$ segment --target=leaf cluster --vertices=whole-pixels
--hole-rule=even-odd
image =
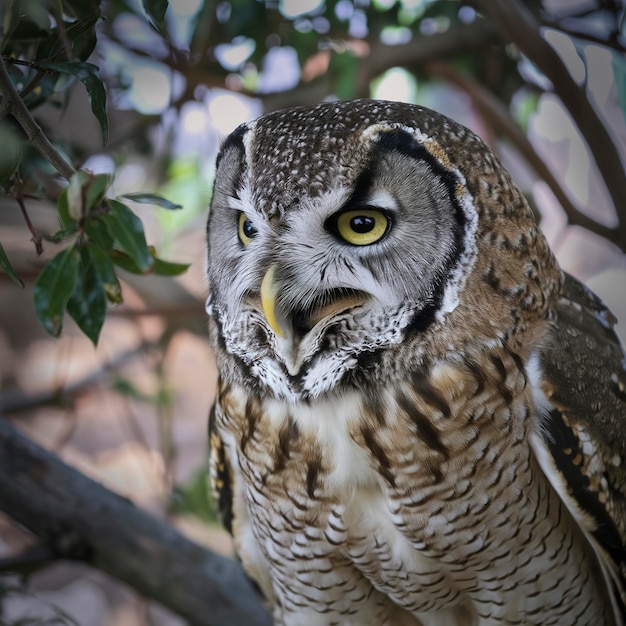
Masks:
[[[111,176],[82,170],[75,171],[64,160],[60,147],[46,144],[47,140],[28,135],[36,125],[30,113],[46,102],[63,107],[70,86],[78,79],[86,88],[92,111],[100,126],[103,145],[108,141],[108,125],[106,89],[97,66],[88,61],[96,46],[101,15],[99,2],[72,0],[43,3],[37,0],[9,0],[1,16],[4,25],[0,38],[1,60],[9,81],[1,91],[0,140],[5,147],[0,158],[0,187],[18,201],[40,253],[42,240],[64,247],[44,267],[35,281],[33,293],[36,314],[43,328],[55,338],[62,332],[64,312],[68,313],[87,337],[96,345],[109,305],[122,303],[122,295],[117,268],[138,274],[178,275],[186,270],[189,265],[166,262],[158,257],[154,248],[147,244],[142,223],[123,199],[156,205],[169,210],[183,208],[154,193],[137,193],[111,199],[107,194],[112,182]],[[32,198],[31,189],[37,190],[37,180],[46,165],[41,156],[51,164],[61,162],[68,184],[59,194],[56,202],[60,229],[51,235],[40,235],[34,231],[28,217],[26,201]],[[155,28],[163,28],[167,2],[144,0],[143,9]],[[23,285],[0,242],[0,267],[16,284]],[[11,107],[11,90],[27,109],[3,120]]]
[[[70,180],[67,188],[58,197],[58,212],[63,227],[50,237],[54,241],[70,241],[69,245],[55,256],[46,266],[36,280],[34,289],[35,311],[44,329],[53,336],[61,334],[63,315],[65,309],[84,333],[95,345],[106,315],[107,301],[117,305],[122,302],[122,294],[115,266],[137,274],[152,273],[169,276],[175,276],[185,271],[189,265],[167,262],[158,258],[153,247],[148,246],[141,221],[126,204],[118,199],[106,198],[105,194],[110,184],[110,176],[103,174],[95,175],[80,169]],[[152,203],[171,210],[182,208],[155,194],[131,194],[123,197],[139,202]]]

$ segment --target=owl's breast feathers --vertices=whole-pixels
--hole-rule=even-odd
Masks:
[[[427,372],[414,372],[395,386],[347,391],[312,404],[292,405],[281,401],[252,397],[239,386],[222,381],[212,426],[213,440],[220,452],[213,459],[221,505],[228,519],[236,511],[232,527],[242,560],[268,596],[278,600],[285,623],[300,623],[284,617],[313,608],[315,615],[361,615],[361,623],[386,623],[392,614],[419,617],[426,625],[433,611],[452,624],[505,623],[527,613],[529,624],[563,623],[554,615],[577,615],[576,624],[619,624],[623,618],[624,546],[626,511],[622,424],[625,406],[623,356],[603,306],[568,276],[559,308],[559,316],[540,351],[528,364],[506,347],[476,352],[473,358],[433,363]]]

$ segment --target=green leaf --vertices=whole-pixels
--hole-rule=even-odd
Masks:
[[[19,5],[19,10],[21,19],[32,21],[41,31],[50,31],[50,19],[48,11],[43,3],[38,0],[20,0]]]
[[[185,264],[169,262],[158,258],[153,247],[149,246],[150,252],[153,258],[153,265],[150,272],[157,275],[168,276],[177,276],[183,273],[189,268],[190,264]],[[123,269],[135,274],[145,274],[146,272],[141,270],[137,265],[133,259],[123,252],[119,250],[113,250],[111,256],[112,262]]]
[[[2,35],[0,38],[0,51],[4,51],[5,46],[12,36],[20,21],[20,5],[19,0],[8,0],[4,13],[4,17],[2,27]]]
[[[171,202],[159,194],[153,193],[140,193],[131,193],[122,195],[121,197],[140,203],[153,204],[169,210],[183,209],[182,205]]]
[[[99,276],[103,286],[104,291],[108,300],[114,304],[121,304],[123,300],[121,288],[118,278],[115,272],[114,266],[110,256],[98,247],[94,246],[91,251],[94,266]]]
[[[103,219],[104,214],[96,217],[87,217],[83,223],[83,228],[90,240],[99,248],[108,255],[113,248],[114,240],[109,231],[106,224]]]
[[[65,36],[72,45],[72,52],[73,56],[81,61],[87,59],[95,47],[96,41],[95,27],[100,17],[97,7],[91,11],[91,16],[76,21],[69,24],[65,21]],[[54,28],[46,39],[39,44],[36,55],[35,60],[42,61],[48,59],[52,61],[63,51],[64,47],[58,33],[58,29]],[[95,9],[96,14],[92,14]]]
[[[168,0],[142,0],[142,4],[145,11],[157,27],[159,31],[164,32],[165,30],[165,14],[169,4]]]
[[[67,207],[69,216],[73,221],[77,221],[81,220],[85,212],[85,188],[88,184],[91,178],[90,174],[84,170],[77,170],[71,177],[67,189]]]
[[[115,200],[107,200],[110,211],[101,218],[105,223],[110,234],[117,243],[120,249],[127,254],[136,265],[139,271],[147,272],[152,269],[154,262],[147,245],[142,223],[138,217],[125,205]]]
[[[95,175],[88,171],[84,170],[79,170],[70,178],[67,190],[67,203],[69,216],[74,220],[79,221],[90,211],[101,203],[110,184],[111,177],[107,174],[99,174]]]
[[[117,249],[113,249],[111,253],[111,261],[117,266],[131,273],[136,274],[144,274],[145,272],[140,269],[132,258],[122,251]]]
[[[106,106],[106,92],[99,74],[99,68],[95,65],[83,62],[79,63],[55,63],[43,65],[48,69],[69,74],[79,79],[85,85],[90,100],[92,112],[100,124],[103,142],[106,146],[108,139],[108,120]]]
[[[61,226],[65,229],[69,228],[76,223],[70,214],[68,196],[68,189],[66,186],[59,194],[57,201],[57,213]]]
[[[106,297],[103,283],[95,265],[91,248],[87,246],[83,246],[80,251],[78,268],[74,290],[67,303],[67,310],[83,333],[96,345],[106,314]]]
[[[63,315],[67,303],[73,292],[76,284],[80,256],[74,245],[57,254],[42,270],[35,282],[34,289],[34,301],[36,314],[44,330],[53,336],[58,337],[62,331]]]
[[[169,276],[177,276],[185,272],[189,268],[190,264],[168,262],[158,258],[154,257],[153,273],[158,275]]]
[[[14,270],[3,248],[0,242],[0,266],[14,282],[24,288],[24,284],[22,281],[17,275]]]
[[[62,241],[71,237],[78,232],[78,224],[72,223],[69,227],[63,228],[48,236],[42,236],[46,240],[55,243]]]
[[[103,199],[111,183],[111,176],[108,174],[92,174],[90,182],[87,189],[86,200],[86,209],[88,211],[99,206]]]

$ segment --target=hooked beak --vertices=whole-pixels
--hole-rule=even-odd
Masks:
[[[309,309],[291,311],[290,317],[281,316],[279,311],[277,315],[277,302],[280,295],[281,285],[275,278],[277,265],[271,264],[263,278],[260,289],[261,308],[267,322],[277,336],[284,338],[295,335],[301,337],[314,327],[318,322],[332,315],[363,304],[370,297],[365,292],[347,288],[328,289],[320,293],[318,298]],[[286,323],[291,325],[286,327]]]
[[[260,291],[262,308],[267,321],[276,334],[281,337],[285,337],[276,316],[276,300],[278,293],[278,286],[274,279],[276,265],[272,264],[268,269],[262,281]]]

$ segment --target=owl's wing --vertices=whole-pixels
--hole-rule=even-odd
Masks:
[[[241,486],[241,482],[237,483],[226,447],[216,428],[216,411],[217,403],[212,407],[209,417],[209,452],[211,485],[214,499],[224,527],[237,542],[237,534],[241,543],[243,536],[252,534],[248,521],[248,517],[241,494],[241,490],[237,491],[237,485]],[[271,603],[265,603],[266,599],[274,597],[268,572],[255,569],[253,560],[247,562],[243,562],[244,572],[259,595],[259,599],[264,602],[267,610],[271,612]],[[249,545],[255,541],[248,541]],[[240,497],[235,497],[238,492]]]
[[[232,535],[233,533],[233,520],[232,471],[225,450],[223,442],[217,431],[215,424],[215,405],[214,405],[209,416],[209,449],[210,471],[211,484],[213,493],[213,499],[217,506],[224,528]]]
[[[566,275],[558,310],[558,318],[540,352],[543,390],[550,404],[540,435],[550,466],[547,474],[593,543],[610,578],[615,581],[617,613],[624,615],[626,580],[626,358],[613,328],[616,320],[598,297],[571,276]]]

